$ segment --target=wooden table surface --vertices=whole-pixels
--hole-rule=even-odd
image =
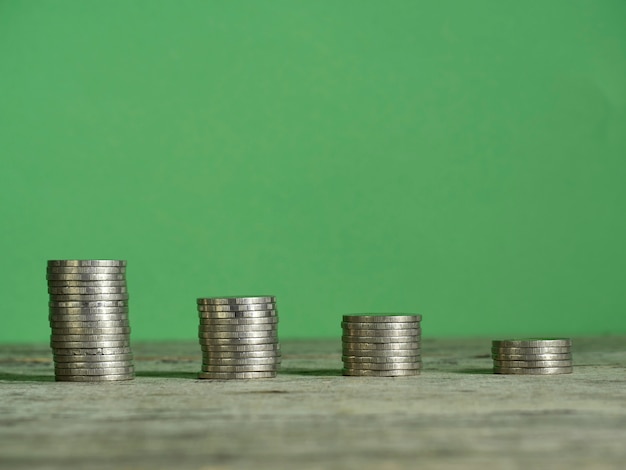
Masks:
[[[387,469],[413,468],[458,469],[626,468],[626,337],[574,338],[574,374],[538,377],[492,375],[489,339],[423,340],[422,351],[424,366],[421,376],[395,379],[341,377],[340,341],[283,341],[283,368],[277,379],[234,381],[202,381],[195,378],[200,365],[199,346],[194,342],[134,343],[137,377],[134,381],[96,384],[54,382],[50,350],[44,345],[0,345],[0,467],[13,469],[74,468],[161,469],[227,469],[234,468],[309,469],[330,468]]]

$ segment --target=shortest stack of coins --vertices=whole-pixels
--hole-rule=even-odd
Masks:
[[[130,330],[128,318],[128,294],[126,280],[126,260],[50,260],[47,264],[47,281],[50,298],[49,307],[49,319],[52,332],[51,339],[51,346],[53,353],[56,381],[91,382],[129,380],[134,378],[133,358],[130,346]]]
[[[203,363],[199,379],[236,379],[275,378],[281,361],[280,347],[277,334],[278,316],[275,296],[251,296],[241,297],[198,298],[197,302],[200,323],[199,338],[203,356]]]
[[[549,339],[531,338],[527,339],[496,340],[492,341],[492,355],[495,374],[541,375],[568,374],[573,372],[571,349],[572,339]]]
[[[343,375],[355,376],[394,377],[419,375],[421,368],[421,315],[344,315],[341,326],[343,331],[342,344]]]

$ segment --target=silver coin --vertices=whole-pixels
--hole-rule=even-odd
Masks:
[[[258,371],[256,372],[234,372],[230,373],[218,372],[202,372],[198,374],[198,379],[228,380],[235,379],[251,379],[272,378],[276,377],[276,372],[272,371],[264,372]]]
[[[352,363],[376,363],[380,364],[399,363],[404,363],[421,362],[421,355],[417,354],[418,355],[402,356],[372,356],[346,355],[342,356],[342,361]]]
[[[388,370],[421,369],[423,363],[419,362],[412,362],[402,363],[398,362],[392,363],[374,363],[352,362],[344,361],[343,363],[345,368],[352,370]]]
[[[562,354],[571,353],[571,347],[545,347],[543,348],[492,348],[491,350],[492,354],[500,354],[504,355],[515,354],[523,355],[542,354]]]
[[[65,315],[49,315],[48,318],[51,323],[72,322],[90,322],[88,323],[97,322],[97,323],[104,322],[128,322],[128,314],[98,314],[76,315],[77,314]]]
[[[59,302],[72,301],[79,301],[83,302],[92,301],[102,301],[125,300],[129,300],[129,293],[124,294],[94,294],[92,295],[88,294],[84,295],[80,294],[67,294],[57,295],[51,294],[50,297],[51,301]]]
[[[411,376],[420,375],[420,369],[408,369],[386,370],[363,370],[347,368],[343,368],[342,371],[343,375],[348,376],[373,377],[392,377]]]
[[[548,347],[571,347],[572,343],[571,339],[565,338],[529,338],[525,339],[493,340],[492,342],[492,347],[496,348],[529,347],[535,348],[539,347],[543,348]]]
[[[126,278],[125,274],[60,274],[47,274],[46,279],[49,281],[124,281]]]
[[[572,366],[572,360],[553,360],[531,361],[507,360],[493,360],[494,367],[503,368],[540,368],[563,367],[568,367]]]
[[[390,330],[399,330],[420,328],[421,322],[392,322],[388,323],[384,322],[341,322],[341,325],[344,331],[353,330],[381,330],[385,331]]]
[[[364,336],[354,335],[341,337],[342,341],[348,343],[353,343],[368,342],[375,343],[398,342],[421,342],[421,335],[417,334],[407,335],[402,336],[396,335],[386,335]]]
[[[200,325],[232,326],[240,326],[245,327],[245,326],[268,325],[276,325],[279,321],[279,317],[275,316],[247,318],[199,318]]]
[[[61,356],[93,356],[105,359],[109,356],[132,354],[132,350],[130,346],[123,346],[119,347],[108,347],[100,348],[102,347],[76,348],[53,348],[53,354],[55,358],[59,358]]]
[[[529,375],[547,375],[568,374],[573,372],[573,367],[562,367],[540,368],[514,368],[494,367],[494,373],[499,374]]]
[[[112,294],[123,294],[128,293],[127,287],[123,286],[117,287],[102,287],[99,286],[95,287],[48,287],[48,293],[54,295],[89,295]]]
[[[78,363],[82,364],[86,363],[117,362],[125,362],[132,363],[134,357],[132,353],[126,353],[128,354],[106,355],[53,355],[54,362],[58,365]]]
[[[228,305],[232,304],[236,305],[255,304],[259,304],[276,303],[276,296],[263,295],[261,296],[241,296],[223,297],[201,298],[196,299],[198,304],[207,305]]]
[[[199,325],[199,332],[203,333],[218,332],[238,332],[242,333],[251,332],[266,332],[266,334],[278,331],[276,324],[266,324],[261,326],[257,325],[253,326],[249,325],[241,326],[226,325],[228,326],[206,325]]]
[[[129,334],[99,334],[101,335],[93,334],[51,334],[51,340],[55,342],[71,342],[88,341],[92,342],[101,341],[125,341],[129,340]]]
[[[259,351],[253,350],[255,351],[230,351],[208,352],[203,353],[204,361],[217,359],[222,360],[235,360],[258,359],[272,359],[281,357],[281,350],[263,350]]]
[[[232,373],[235,372],[276,371],[278,366],[275,364],[250,364],[248,365],[202,365],[201,369],[203,373],[204,372]]]
[[[243,352],[256,351],[279,351],[280,347],[279,343],[268,343],[266,344],[231,344],[217,345],[213,344],[207,345],[201,345],[201,350],[213,354],[220,353],[223,351]]]
[[[388,315],[368,314],[363,315],[343,315],[343,321],[346,322],[369,323],[376,323],[383,322],[387,323],[400,322],[421,322],[422,316],[417,314],[413,315],[393,314]]]
[[[102,266],[48,266],[46,269],[48,274],[88,274],[92,275],[111,274],[122,274],[126,273],[126,267],[118,266],[114,267]]]
[[[52,314],[78,315],[99,314],[127,314],[129,311],[129,306],[101,307],[49,307],[49,313]]]
[[[272,310],[276,310],[276,304],[270,303],[265,303],[261,304],[256,304],[234,305],[198,305],[197,307],[198,311],[205,312],[239,312]]]
[[[129,367],[133,366],[132,361],[91,361],[85,362],[74,361],[70,362],[55,362],[54,366],[55,370],[94,369],[119,368],[125,367]]]
[[[110,321],[50,321],[50,325],[53,329],[57,328],[61,329],[82,328],[129,328],[129,323],[127,319],[126,320]]]
[[[47,266],[52,267],[82,267],[86,266],[105,267],[124,267],[128,264],[126,260],[47,260]]]
[[[421,343],[415,342],[408,343],[342,343],[342,349],[347,352],[352,351],[377,350],[414,350],[419,349]]]
[[[78,369],[56,368],[54,372],[56,376],[84,376],[86,375],[91,376],[114,375],[124,375],[134,373],[134,367],[130,366],[131,367],[107,368],[90,368]]]
[[[277,329],[272,330],[252,331],[209,331],[207,332],[203,331],[199,332],[199,337],[212,340],[215,339],[253,339],[257,338],[262,339],[275,339],[276,337]]]
[[[110,341],[102,340],[100,341],[51,341],[50,346],[55,349],[79,349],[83,350],[93,348],[117,348],[130,347],[130,340]]]
[[[95,301],[49,301],[49,309],[74,308],[86,309],[99,308],[128,308],[129,303],[128,300],[99,300]]]
[[[82,327],[75,327],[67,328],[51,327],[51,329],[53,336],[66,335],[73,335],[94,336],[98,337],[104,335],[108,336],[113,335],[127,335],[131,333],[130,327],[104,328],[100,327],[92,327],[88,328]]]
[[[54,379],[58,382],[97,382],[120,381],[133,380],[136,374],[132,373],[130,374],[115,374],[95,376],[85,375],[77,376],[79,375],[56,375]]]
[[[212,366],[240,366],[262,364],[276,364],[279,358],[274,357],[240,358],[235,359],[231,358],[225,358],[217,357],[215,358],[207,358],[207,361],[203,360],[203,365]]]
[[[127,283],[126,280],[106,281],[72,281],[63,280],[59,281],[48,281],[47,284],[49,288],[70,287],[127,287]]]
[[[256,311],[234,312],[212,312],[202,311],[198,313],[200,319],[249,319],[264,318],[277,317],[277,310],[265,310],[263,311]]]
[[[421,355],[421,349],[419,348],[399,349],[359,349],[343,350],[341,355],[346,356],[370,357],[401,358],[419,356]]]
[[[549,360],[572,360],[572,353],[563,353],[561,354],[544,354],[522,355],[517,355],[513,354],[509,355],[503,354],[492,354],[492,359],[499,360],[517,360],[526,361]]]
[[[347,329],[343,328],[342,331],[343,336],[351,337],[354,336],[363,337],[367,336],[386,337],[391,337],[417,335],[421,335],[422,329],[420,328],[392,329],[385,330],[377,329]]]

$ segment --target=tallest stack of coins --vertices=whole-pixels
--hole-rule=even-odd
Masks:
[[[128,318],[128,294],[126,282],[126,260],[49,260],[47,268],[48,291],[50,296],[49,309],[49,320],[52,331],[51,346],[53,353],[56,381],[86,382],[128,380],[134,378],[133,358],[130,346],[130,330]]]

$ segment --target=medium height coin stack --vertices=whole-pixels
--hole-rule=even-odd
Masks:
[[[421,315],[344,315],[342,325],[343,334],[342,343],[343,376],[362,376],[393,377],[419,375],[421,368]]]
[[[513,340],[498,340],[492,341],[492,355],[495,374],[539,375],[569,374],[573,372],[571,349],[571,339],[523,339]]]
[[[49,319],[52,332],[51,339],[56,381],[87,382],[129,380],[134,378],[133,358],[130,346],[130,330],[128,318],[128,294],[126,280],[126,261],[118,260],[50,260],[47,264],[47,280],[50,299],[49,306]]]
[[[200,323],[199,338],[203,356],[202,372],[198,376],[202,379],[237,379],[274,378],[281,361],[280,347],[277,334],[278,316],[275,296],[255,296],[246,297],[199,298],[197,302]]]

